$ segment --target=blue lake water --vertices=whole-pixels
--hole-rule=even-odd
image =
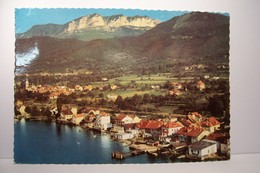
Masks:
[[[124,146],[118,142],[111,140],[109,135],[102,135],[99,133],[92,131],[83,129],[80,127],[56,124],[55,122],[31,122],[21,121],[14,124],[15,139],[14,142],[14,155],[15,163],[42,164],[113,164],[120,163],[118,164],[127,163],[166,163],[171,161],[167,159],[153,158],[145,154],[131,157],[121,160],[115,160],[111,158],[111,153],[114,151],[120,151],[125,152],[129,151],[129,146]]]

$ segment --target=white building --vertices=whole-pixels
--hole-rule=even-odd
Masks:
[[[133,115],[126,115],[122,114],[117,116],[115,122],[116,120],[116,125],[121,126],[125,125],[126,124],[138,123],[142,120],[137,116]]]
[[[165,137],[170,136],[177,133],[183,126],[180,122],[170,122],[166,123],[166,124],[162,126],[162,137]]]
[[[77,115],[73,115],[72,119],[72,123],[76,125],[79,125],[81,121],[85,118],[85,114],[75,114]]]
[[[102,130],[107,130],[108,128],[112,128],[112,125],[110,119],[110,115],[104,114],[98,114],[96,117],[96,118],[93,124],[93,128],[97,130],[104,131]]]
[[[207,140],[204,139],[204,140],[199,141],[194,143],[189,146],[188,147],[188,154],[191,158],[192,157],[198,158],[203,160],[204,159],[207,157],[208,157],[215,154],[216,152],[217,154],[217,143],[213,141]]]
[[[131,139],[135,136],[131,133],[116,133],[115,135],[114,133],[114,138],[120,140],[124,140]]]

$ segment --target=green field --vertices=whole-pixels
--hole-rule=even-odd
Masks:
[[[127,90],[120,90],[108,91],[104,92],[104,95],[107,96],[107,95],[112,93],[119,96],[119,95],[123,97],[124,98],[129,97],[133,97],[135,94],[140,95],[148,94],[152,95],[150,94],[159,95],[165,95],[166,93],[166,91],[162,90],[152,90],[152,89],[150,90],[140,91],[133,89],[129,89]]]
[[[135,87],[129,88],[125,89],[127,90],[122,90],[121,88],[111,91],[105,91],[104,94],[107,98],[107,95],[113,93],[113,94],[122,96],[123,98],[130,97],[134,96],[135,94],[140,95],[148,94],[153,95],[151,94],[158,95],[165,95],[167,91],[160,89],[151,89],[150,86],[153,85],[163,85],[166,81],[170,80],[171,81],[176,81],[179,79],[175,78],[171,78],[167,77],[171,74],[155,74],[157,75],[152,75],[148,76],[146,75],[142,76],[132,75],[123,76],[116,78],[111,79],[107,81],[101,82],[96,82],[92,83],[93,87],[99,87],[108,85],[119,84],[123,86],[127,86],[133,84],[135,85]],[[148,88],[142,90],[141,87],[146,85],[148,85]]]
[[[151,75],[149,76],[145,75],[141,76],[133,75],[122,76],[117,78],[113,78],[107,81],[103,82],[97,82],[93,83],[93,86],[100,86],[109,84],[120,83],[121,85],[125,85],[129,84],[133,81],[136,81],[133,83],[140,84],[148,84],[153,85],[157,84],[159,85],[163,84],[167,81],[178,81],[178,78],[173,78],[167,77],[171,74],[157,74],[155,75]]]

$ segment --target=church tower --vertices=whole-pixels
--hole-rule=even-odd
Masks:
[[[28,90],[29,86],[29,82],[27,77],[25,83],[25,89]]]

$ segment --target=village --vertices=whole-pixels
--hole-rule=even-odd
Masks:
[[[125,159],[128,157],[146,153],[154,158],[164,156],[172,159],[211,160],[224,160],[229,159],[230,152],[229,135],[229,125],[224,121],[226,120],[225,113],[221,116],[214,116],[197,112],[198,111],[174,112],[168,113],[162,112],[126,111],[118,109],[109,109],[101,106],[85,105],[80,106],[59,101],[60,96],[69,96],[75,92],[80,93],[84,91],[89,92],[95,88],[91,85],[84,86],[76,85],[72,88],[64,86],[50,86],[34,85],[29,82],[27,77],[24,83],[24,91],[36,94],[44,94],[43,101],[44,105],[50,104],[47,110],[42,107],[40,111],[25,104],[26,101],[19,99],[16,100],[16,113],[15,120],[18,121],[23,118],[30,121],[35,120],[50,120],[60,124],[80,126],[82,129],[98,131],[103,134],[110,135],[111,140],[117,141],[129,146],[131,152],[125,153],[118,151],[111,153],[112,159]],[[174,97],[178,97],[186,93],[189,87],[180,82],[170,82],[171,87],[165,89],[167,94]],[[110,102],[114,104],[118,102],[118,95],[113,93],[119,88],[115,84],[110,86],[108,94],[104,96]],[[205,83],[201,80],[197,80],[193,87],[199,92],[203,92],[206,88]],[[151,90],[159,90],[162,85],[151,85]],[[32,116],[44,111],[41,116]],[[104,91],[101,87],[96,90]],[[104,78],[102,80],[106,81],[108,79]]]

